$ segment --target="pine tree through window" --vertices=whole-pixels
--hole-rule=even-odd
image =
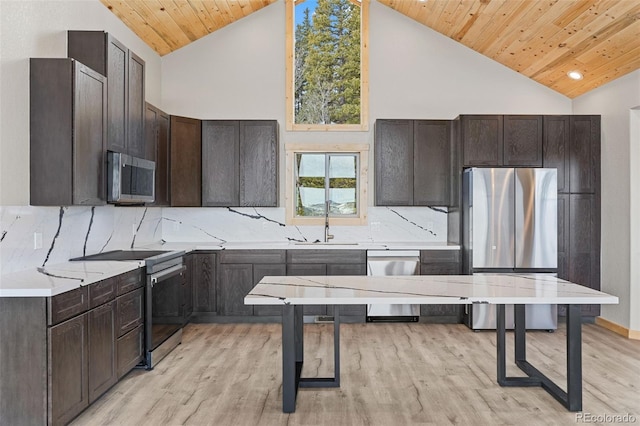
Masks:
[[[366,38],[368,0],[287,0],[287,47],[289,52],[287,66],[287,130],[367,130],[367,111],[366,102],[368,98],[367,69],[365,65],[368,58]]]

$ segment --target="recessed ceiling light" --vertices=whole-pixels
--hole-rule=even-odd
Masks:
[[[581,72],[577,71],[574,70],[567,73],[568,77],[575,80],[580,80],[583,78],[583,74]]]

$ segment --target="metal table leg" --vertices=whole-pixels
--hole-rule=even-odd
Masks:
[[[282,380],[283,412],[288,413],[295,412],[297,393],[299,387],[313,388],[328,387],[339,387],[340,383],[339,334],[340,319],[338,306],[334,306],[334,377],[328,378],[301,378],[303,363],[304,344],[303,331],[303,318],[302,305],[289,305],[283,305],[282,330],[282,351],[283,369]]]
[[[515,328],[514,332],[515,344],[515,363],[529,377],[506,377],[506,362],[505,351],[506,347],[505,330],[505,310],[504,305],[498,305],[497,314],[497,380],[500,385],[517,387],[530,386],[540,386],[544,389],[570,411],[582,411],[582,376],[581,353],[581,318],[580,305],[569,305],[567,311],[567,392],[563,390],[546,376],[526,360],[526,352],[525,305],[515,305]]]

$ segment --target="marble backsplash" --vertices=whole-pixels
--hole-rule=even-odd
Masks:
[[[109,205],[97,207],[54,207],[0,206],[0,274],[64,262],[71,258],[110,250],[138,248],[163,241],[204,243],[245,242],[313,242],[324,238],[324,226],[299,226],[285,225],[285,208],[171,208],[149,207],[116,207]],[[431,242],[438,243],[447,241],[447,208],[411,207],[369,207],[368,212],[368,224],[363,226],[331,226],[330,231],[335,237],[333,242]]]
[[[169,242],[181,242],[185,241],[206,243],[211,242],[305,242],[324,241],[324,226],[305,226],[285,225],[285,208],[164,208],[162,214],[162,239]],[[347,243],[362,242],[447,242],[447,208],[411,207],[368,207],[368,224],[363,226],[330,226],[330,232],[334,237],[333,242],[343,242]]]
[[[160,208],[131,207],[121,208],[108,205],[96,207],[82,207],[78,206],[62,207],[0,206],[0,273],[6,273],[64,262],[71,258],[116,249],[127,249],[140,247],[162,240],[162,213]]]

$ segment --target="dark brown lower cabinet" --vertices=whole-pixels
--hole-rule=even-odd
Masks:
[[[143,345],[143,325],[140,325],[117,339],[116,343],[117,373],[118,380],[125,375],[139,363],[142,359],[144,346]]]
[[[116,299],[117,311],[116,324],[118,336],[120,336],[132,329],[143,323],[144,307],[143,299],[144,297],[143,289],[141,288],[121,296]]]
[[[115,301],[111,301],[88,312],[88,334],[89,402],[93,402],[114,384],[117,382],[116,365],[116,353],[114,343],[116,339],[115,329],[116,307]]]
[[[48,356],[49,368],[49,385],[48,392],[50,401],[49,424],[66,424],[89,405],[88,378],[88,314],[85,313],[50,328],[49,333],[49,340],[50,344]]]
[[[461,262],[460,251],[456,250],[422,250],[421,255],[420,275],[457,275],[461,273]],[[429,317],[428,321],[433,320],[445,322],[458,322],[461,314],[461,305],[436,304],[420,305],[420,313],[421,317]]]
[[[142,275],[140,269],[50,297],[0,298],[0,425],[67,424],[141,361],[143,354],[143,300]],[[129,293],[122,291],[133,288]]]
[[[228,315],[237,316],[244,315],[248,316],[253,315],[253,305],[244,305],[244,298],[253,287],[253,264],[238,263],[219,264],[220,272],[220,311],[222,315]]]
[[[187,260],[188,276],[192,282],[193,292],[193,312],[204,312],[213,313],[217,311],[216,288],[216,253],[193,253],[187,256]]]

